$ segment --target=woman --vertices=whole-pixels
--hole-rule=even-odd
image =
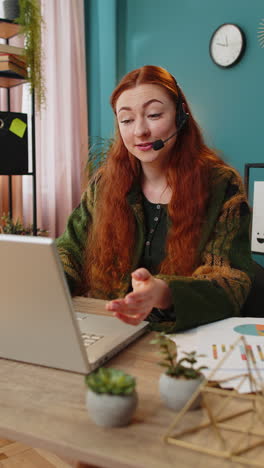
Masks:
[[[203,324],[239,314],[250,289],[252,272],[249,238],[250,213],[241,180],[236,171],[225,164],[205,143],[184,96],[172,75],[164,69],[154,66],[145,66],[126,74],[112,94],[111,103],[117,122],[116,137],[106,161],[89,184],[80,204],[69,218],[66,231],[57,241],[58,248],[72,295],[87,294],[93,297],[111,300],[105,307],[121,320],[130,324],[137,324],[143,320],[150,320],[153,328],[174,331]]]

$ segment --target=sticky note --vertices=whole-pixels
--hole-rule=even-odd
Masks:
[[[20,119],[18,118],[14,118],[16,119],[13,119],[9,128],[9,130],[18,136],[18,137],[23,138],[24,134],[26,130],[27,124]]]

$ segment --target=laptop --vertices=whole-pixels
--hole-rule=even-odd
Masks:
[[[0,357],[8,359],[86,374],[101,366],[114,355],[147,330],[148,322],[143,322],[137,326],[128,325],[114,317],[79,313],[75,311],[67,283],[54,240],[50,238],[0,234],[0,257],[1,261],[0,278]]]

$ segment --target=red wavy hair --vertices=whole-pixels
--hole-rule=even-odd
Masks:
[[[153,84],[161,86],[169,95],[175,104],[176,110],[179,92],[190,116],[178,135],[175,145],[175,150],[168,163],[167,170],[167,181],[172,190],[172,197],[167,209],[171,222],[171,226],[168,233],[166,247],[166,257],[159,267],[162,274],[190,275],[198,264],[197,251],[203,221],[205,216],[210,189],[210,171],[213,166],[226,165],[214,152],[206,146],[199,128],[192,115],[191,111],[183,93],[179,88],[174,78],[169,72],[162,68],[154,66],[144,66],[127,74],[120,82],[112,94],[111,103],[114,113],[118,97],[126,90],[133,88],[141,84]],[[135,243],[135,221],[133,213],[126,200],[126,196],[134,183],[140,184],[141,165],[137,159],[128,152],[123,142],[117,124],[116,136],[105,163],[100,169],[96,177],[99,188],[99,193],[95,218],[92,231],[89,235],[86,252],[86,276],[89,290],[96,291],[113,292],[114,298],[121,278],[131,273],[131,268]]]

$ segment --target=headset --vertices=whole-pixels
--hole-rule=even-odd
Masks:
[[[182,93],[178,84],[174,77],[173,77],[177,88],[178,90],[178,97],[176,107],[176,124],[177,130],[171,136],[164,140],[160,139],[153,142],[152,147],[154,150],[158,150],[163,148],[166,142],[178,134],[182,128],[185,124],[189,117],[189,113],[187,113],[184,109]]]

